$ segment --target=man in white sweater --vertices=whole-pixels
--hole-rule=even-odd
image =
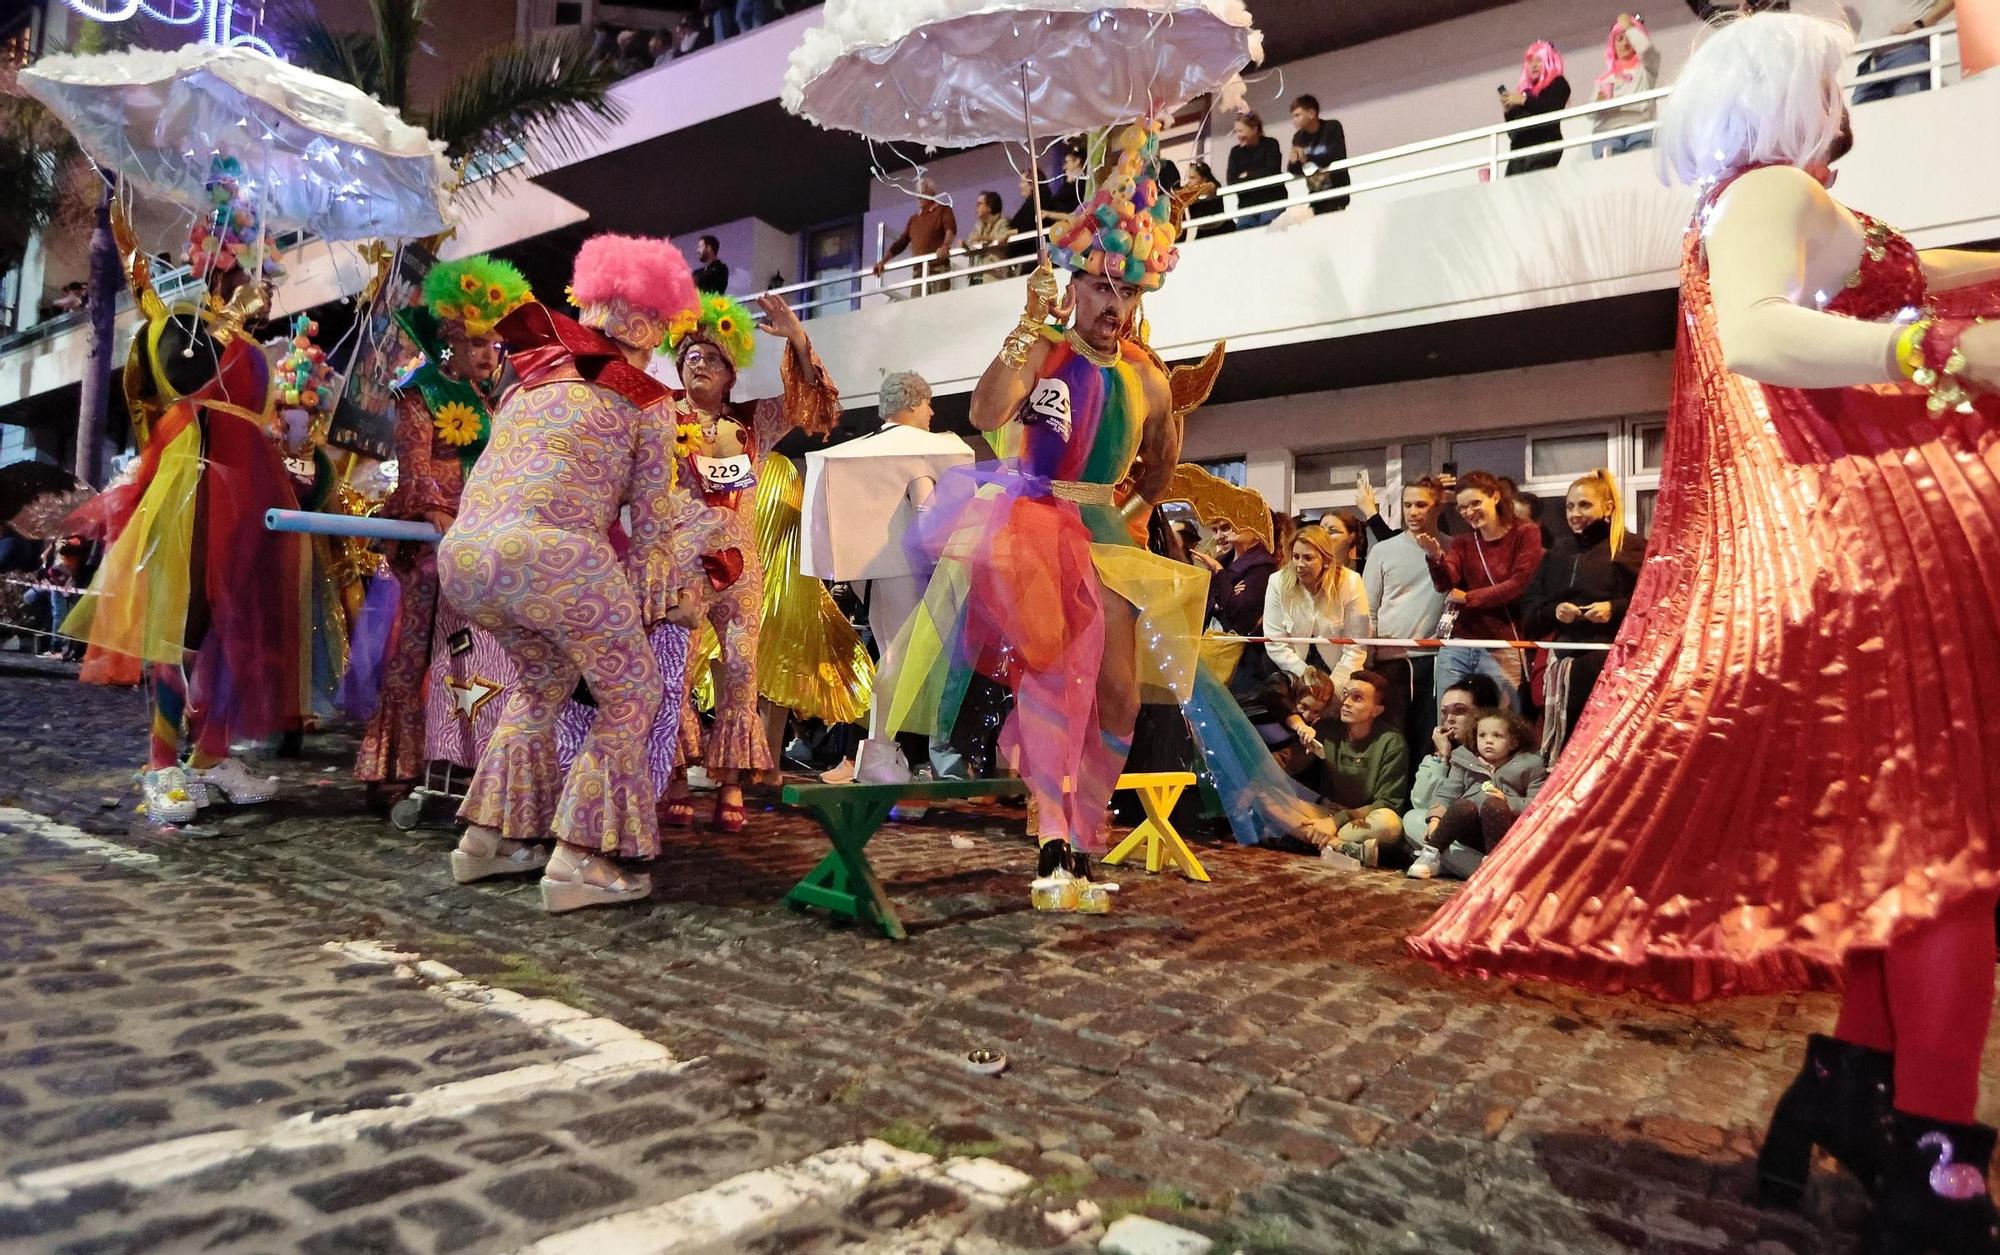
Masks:
[[[1403,486],[1401,501],[1404,530],[1373,545],[1364,564],[1363,581],[1369,604],[1374,608],[1377,632],[1384,638],[1434,638],[1448,596],[1434,588],[1425,551],[1416,539],[1416,534],[1435,535],[1445,492],[1440,481],[1428,476]],[[1409,745],[1427,745],[1436,720],[1433,698],[1436,649],[1377,646],[1374,669],[1388,681],[1386,725],[1402,731]]]

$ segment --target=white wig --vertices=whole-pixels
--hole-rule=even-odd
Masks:
[[[1824,154],[1840,132],[1845,106],[1837,78],[1855,40],[1847,27],[1836,21],[1795,13],[1758,13],[1729,20],[1713,28],[1695,48],[1664,105],[1656,131],[1657,162],[1663,181],[1695,184],[1748,166],[1769,163],[1804,165]]]

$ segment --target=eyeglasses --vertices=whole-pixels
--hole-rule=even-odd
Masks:
[[[726,358],[718,351],[700,347],[689,348],[682,358],[683,363],[689,365],[702,364],[716,366],[725,364]]]

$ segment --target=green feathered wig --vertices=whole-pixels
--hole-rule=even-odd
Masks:
[[[470,335],[487,335],[500,320],[533,297],[526,277],[511,263],[483,254],[437,264],[425,275],[422,299],[436,320],[461,322]]]
[[[684,311],[670,322],[665,347],[677,359],[682,346],[693,340],[705,340],[720,349],[739,373],[749,368],[755,357],[755,315],[746,307],[725,295],[703,293],[698,311]]]

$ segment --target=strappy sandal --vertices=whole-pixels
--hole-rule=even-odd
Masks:
[[[457,848],[450,854],[450,863],[454,880],[461,885],[499,876],[521,874],[540,870],[550,862],[550,852],[544,847],[500,838],[495,834],[476,834],[468,832],[467,839],[480,835],[491,835],[493,839],[488,854]]]
[[[712,820],[713,830],[726,834],[738,834],[744,831],[747,826],[747,813],[744,803],[728,803],[723,801],[719,790]]]
[[[620,870],[607,882],[601,884],[585,879],[591,867],[601,861],[596,854],[572,855],[565,861],[571,863],[560,876],[545,870],[540,886],[543,909],[548,913],[554,914],[592,907],[616,905],[645,899],[650,896],[653,887],[648,873],[631,873]]]
[[[658,814],[659,821],[663,826],[677,828],[692,828],[695,820],[695,808],[692,793],[676,797],[668,797],[660,803]]]

